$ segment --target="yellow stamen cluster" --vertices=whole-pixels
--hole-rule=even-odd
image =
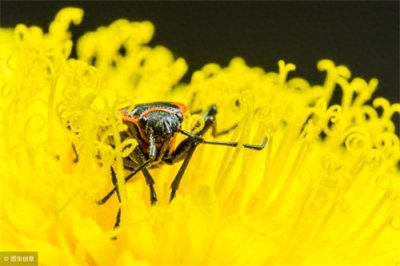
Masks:
[[[249,67],[241,58],[234,58],[226,68],[210,63],[194,73],[189,84],[178,83],[187,69],[184,59],[175,59],[167,48],[149,46],[154,30],[150,22],[130,22],[122,19],[83,35],[77,43],[77,59],[70,58],[72,43],[68,28],[70,23],[79,24],[84,12],[74,7],[60,10],[47,33],[35,26],[18,25],[13,29],[0,29],[0,251],[39,251],[39,265],[350,265],[394,265],[400,263],[400,221],[399,198],[400,172],[398,166],[400,159],[400,143],[391,118],[400,111],[400,104],[371,96],[379,84],[376,79],[351,78],[350,70],[329,60],[320,60],[318,69],[327,73],[323,84],[314,85],[299,77],[289,78],[288,73],[296,67],[280,60],[278,72],[266,72],[262,69]],[[205,145],[200,145],[193,156],[174,201],[169,203],[170,184],[181,164],[151,169],[159,199],[158,205],[150,206],[148,188],[141,173],[125,186],[123,179],[128,172],[124,171],[122,158],[128,156],[136,144],[135,139],[122,140],[119,133],[126,129],[117,110],[121,107],[159,100],[183,102],[193,110],[204,110],[211,104],[218,105],[217,130],[223,130],[239,124],[234,131],[217,139],[258,145],[266,135],[269,142],[263,151]],[[121,194],[121,204],[115,196],[103,206],[95,203],[112,189],[110,166],[115,169]],[[184,129],[192,130],[200,117],[187,114]],[[119,205],[122,209],[121,225],[118,230],[111,230]],[[342,92],[341,104],[329,105],[335,89]],[[212,139],[211,133],[204,138]]]

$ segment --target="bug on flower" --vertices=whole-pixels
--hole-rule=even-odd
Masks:
[[[219,132],[216,129],[216,123],[217,105],[212,105],[203,113],[204,127],[196,134],[183,130],[182,125],[184,115],[188,110],[187,106],[181,103],[173,102],[156,102],[136,105],[131,112],[127,107],[120,110],[123,121],[129,128],[122,134],[122,138],[133,138],[137,140],[138,144],[130,155],[124,159],[124,165],[125,169],[132,171],[124,180],[127,182],[141,170],[150,189],[150,198],[151,204],[157,203],[157,196],[154,187],[155,182],[148,169],[163,164],[167,164],[171,165],[183,160],[183,162],[171,185],[171,189],[170,200],[173,200],[179,187],[180,182],[196,148],[200,144],[205,144],[229,146],[234,147],[238,146],[238,142],[212,141],[205,140],[202,136],[211,128],[214,137],[228,133],[238,125],[236,125],[226,130]],[[98,201],[98,204],[104,204],[115,192],[120,199],[116,176],[113,169],[111,168],[112,176],[112,180],[114,187],[105,197]],[[266,144],[267,140],[266,137],[260,145],[242,144],[246,148],[257,150],[262,150]],[[178,133],[185,135],[187,137],[175,147],[176,137]],[[120,222],[121,209],[119,207],[114,228],[118,227]]]

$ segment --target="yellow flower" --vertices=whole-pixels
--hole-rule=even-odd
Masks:
[[[122,19],[82,36],[77,43],[77,59],[69,58],[73,43],[68,29],[70,23],[79,24],[84,11],[74,8],[65,8],[60,11],[45,34],[41,28],[18,25],[13,29],[0,29],[0,251],[38,251],[40,265],[347,265],[396,265],[400,263],[399,163],[400,146],[391,117],[400,110],[400,103],[391,104],[384,98],[370,98],[379,83],[376,79],[351,78],[350,70],[329,60],[320,60],[318,69],[327,73],[322,85],[312,85],[301,77],[288,78],[288,73],[296,67],[280,60],[278,72],[265,72],[262,68],[249,68],[241,58],[234,58],[226,68],[212,63],[195,72],[189,84],[178,83],[188,68],[183,58],[174,58],[168,48],[148,46],[155,30],[150,22],[132,22]],[[193,156],[174,201],[169,203],[170,184],[181,164],[152,169],[159,201],[154,207],[149,204],[148,188],[141,173],[120,188],[122,204],[114,196],[105,205],[97,205],[97,201],[112,189],[110,166],[114,167],[120,185],[128,172],[124,172],[122,158],[132,151],[132,140],[122,141],[118,134],[126,129],[117,110],[121,107],[158,100],[191,103],[191,110],[203,110],[212,103],[218,105],[217,127],[220,131],[237,124],[235,131],[217,139],[259,144],[265,135],[269,142],[263,151],[205,145],[200,145]],[[334,90],[342,90],[341,105],[329,105]],[[183,126],[188,130],[192,129],[199,117],[187,115]],[[112,229],[119,205],[122,209],[121,226],[116,230]],[[115,139],[114,149],[109,144],[110,136]],[[204,138],[212,139],[211,133]]]

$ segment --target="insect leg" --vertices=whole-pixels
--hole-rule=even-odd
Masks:
[[[213,104],[204,112],[203,116],[204,122],[204,126],[201,131],[197,134],[193,134],[184,130],[180,130],[180,134],[181,133],[200,143],[216,145],[221,145],[226,146],[237,147],[239,143],[237,142],[213,141],[207,141],[200,136],[204,135],[211,127],[212,132],[212,136],[215,137],[223,135],[228,133],[234,129],[239,125],[235,124],[229,128],[221,131],[217,132],[216,125],[216,117],[218,110],[217,106]],[[250,144],[242,144],[245,148],[257,150],[262,150],[265,146],[268,138],[264,137],[263,141],[260,145]]]
[[[211,133],[213,137],[216,137],[227,134],[233,130],[233,129],[237,128],[238,124],[234,124],[234,125],[224,130],[218,132],[217,130],[216,123],[216,115],[218,111],[217,107],[216,105],[212,105],[204,112],[203,116],[204,122],[204,126],[202,130],[197,135],[201,135],[205,134],[211,127],[212,132]]]
[[[193,141],[190,142],[186,142],[188,143],[186,144],[191,146],[184,152],[186,152],[186,156],[176,176],[171,184],[171,189],[170,200],[171,202],[174,198],[177,190],[178,190],[180,182],[192,156],[197,146],[197,143]]]
[[[150,193],[150,201],[152,205],[156,203],[157,201],[157,196],[154,187],[155,182],[151,175],[147,169],[148,168],[142,168],[141,170],[143,174],[145,177],[146,182],[149,187]],[[135,158],[139,164],[143,163],[143,159],[142,158],[144,157],[143,153],[138,149],[140,148],[136,148],[133,153],[133,154],[135,157]]]
[[[137,166],[137,164],[130,158],[132,157],[125,157],[124,159],[123,157],[124,168],[131,171],[135,169]],[[120,194],[119,189],[117,185],[117,180],[115,172],[113,168],[111,166],[112,181],[113,185],[117,187],[116,193],[118,198],[118,201],[121,202]],[[121,219],[121,207],[119,207],[117,213],[115,223],[113,228],[115,229],[119,227]],[[112,238],[115,239],[116,239],[116,237]]]
[[[148,159],[143,163],[136,169],[134,171],[124,178],[124,183],[128,182],[131,178],[144,168],[149,165],[152,161],[152,159]],[[96,202],[100,205],[101,205],[108,201],[109,198],[117,191],[118,187],[116,184],[113,189],[104,197],[100,200]]]
[[[119,190],[117,184],[117,180],[115,172],[112,166],[111,168],[112,182],[114,186],[114,187],[118,188],[116,190],[117,198],[118,196],[118,201],[121,202]],[[121,214],[121,207],[119,207],[118,210],[114,226],[114,229],[118,227],[119,227]]]

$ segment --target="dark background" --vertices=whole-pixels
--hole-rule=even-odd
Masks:
[[[226,66],[232,57],[242,56],[250,66],[259,66],[268,71],[277,69],[277,62],[280,58],[297,65],[296,75],[300,75],[313,83],[322,81],[325,76],[316,69],[316,62],[323,58],[333,59],[336,64],[346,64],[352,72],[352,76],[360,76],[368,80],[373,77],[379,78],[380,84],[374,96],[383,96],[394,102],[400,102],[399,79],[399,1],[383,2],[235,2],[187,2],[177,1],[173,2],[103,1],[60,1],[56,2],[44,1],[1,1],[0,6],[0,26],[5,27],[14,26],[18,23],[41,26],[46,29],[58,10],[66,6],[76,6],[85,9],[85,15],[81,25],[71,27],[75,39],[87,30],[93,30],[102,25],[107,25],[116,19],[121,17],[136,21],[149,20],[155,24],[156,32],[152,44],[165,46],[177,56],[185,58],[189,66],[189,73],[184,77],[187,82],[190,78],[191,73],[209,62],[214,62]]]

